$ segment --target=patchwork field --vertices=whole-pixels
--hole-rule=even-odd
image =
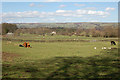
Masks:
[[[47,78],[45,79],[52,78],[73,78],[71,79],[80,78],[86,78],[84,79],[91,78],[119,78],[118,75],[119,75],[118,70],[119,70],[118,65],[118,45],[113,46],[111,46],[110,42],[111,38],[107,38],[108,41],[101,41],[101,38],[99,38],[99,41],[91,41],[95,39],[96,38],[88,38],[89,41],[87,42],[82,41],[74,42],[33,42],[35,41],[29,42],[32,47],[32,48],[19,47],[19,44],[23,44],[23,42],[17,41],[9,41],[3,40],[2,44],[3,56],[3,78]],[[106,47],[107,49],[103,50],[102,47]],[[112,49],[108,49],[109,46]],[[118,40],[116,39],[114,38],[114,40]],[[118,44],[117,41],[115,42]],[[95,48],[96,46],[96,50]]]

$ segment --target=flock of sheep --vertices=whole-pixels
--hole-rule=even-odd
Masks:
[[[110,47],[103,47],[100,49],[113,49]],[[94,49],[97,49],[95,46]]]
[[[107,47],[103,47],[100,49],[113,49],[115,48]],[[116,45],[115,41],[111,41],[111,45]],[[94,47],[94,49],[97,49],[97,47]]]

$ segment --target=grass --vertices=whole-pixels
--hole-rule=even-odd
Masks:
[[[36,35],[36,34],[24,34],[24,35],[16,36],[14,37],[14,39],[21,39],[21,40],[46,40],[46,41],[49,41],[49,40],[74,40],[75,39],[75,40],[117,40],[118,38],[103,38],[103,37],[98,37],[96,38],[96,37],[75,36],[75,35],[72,35],[72,36],[65,36],[65,35],[54,35],[54,36],[50,36],[50,35],[42,36],[42,35]],[[9,38],[9,39],[13,39],[13,37],[12,36],[9,36],[7,38]],[[3,38],[4,38],[4,37]],[[6,38],[6,37],[5,37]]]
[[[18,45],[24,43],[22,42],[13,42],[10,44],[5,44],[8,42],[4,41],[3,42],[3,52],[14,53],[24,55],[25,59],[29,58],[32,59],[30,58],[35,59],[33,58],[38,59],[44,59],[60,56],[77,56],[86,57],[91,56],[98,55],[102,54],[99,52],[102,51],[102,47],[104,46],[106,47],[110,46],[110,43],[108,42],[65,42],[59,43],[61,42],[48,43],[32,42],[30,42],[30,43],[32,47],[33,48],[24,48],[18,47]],[[98,47],[97,48],[95,51],[94,47]]]
[[[32,48],[22,48],[18,47],[18,45],[24,43],[22,42],[14,42],[8,43],[8,41],[3,41],[3,52],[10,54],[16,54],[20,55],[11,61],[3,61],[3,78],[43,78],[47,79],[52,78],[69,78],[73,79],[78,78],[83,78],[86,80],[88,79],[86,78],[119,78],[118,75],[119,75],[118,70],[119,70],[118,65],[118,49],[106,50],[104,50],[100,49],[104,46],[105,47],[115,47],[117,48],[117,46],[111,46],[110,43],[111,42],[98,41],[100,42],[56,42],[52,43],[44,42],[46,43],[34,42],[30,42]],[[97,49],[94,49],[94,47],[97,47]]]

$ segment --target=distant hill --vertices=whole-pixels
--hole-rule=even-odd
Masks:
[[[17,24],[18,29],[19,28],[33,28],[46,27],[53,28],[54,27],[58,27],[71,28],[83,28],[88,29],[86,28],[90,29],[88,28],[101,27],[108,26],[117,27],[118,25],[118,23],[108,23],[94,22],[80,22],[76,23],[14,23]]]

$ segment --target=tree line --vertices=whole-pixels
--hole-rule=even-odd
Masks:
[[[11,32],[15,34],[15,36],[20,36],[20,34],[36,34],[45,36],[46,35],[51,35],[51,32],[54,31],[58,34],[56,35],[66,35],[70,36],[74,35],[79,36],[94,37],[118,37],[118,27],[108,26],[100,26],[92,28],[87,29],[85,28],[77,27],[79,28],[73,28],[57,27],[52,27],[54,28],[47,27],[31,28],[17,28],[17,25],[15,24],[6,23],[2,23],[2,34],[4,35],[8,33],[9,32]]]
[[[6,23],[2,23],[2,34],[4,35],[8,33],[9,32],[13,33],[18,29],[16,24]]]
[[[59,27],[53,28],[44,27],[38,28],[21,28],[16,30],[15,33],[16,35],[20,35],[21,33],[26,34],[26,33],[29,34],[36,34],[45,36],[46,35],[51,35],[51,32],[54,31],[58,34],[56,35],[66,35],[70,36],[74,35],[79,36],[94,37],[107,37],[105,38],[110,37],[118,37],[118,28],[116,28],[118,27],[114,28],[110,26],[107,26],[103,27],[97,27],[89,29],[79,28],[78,29],[72,28],[63,28]]]

